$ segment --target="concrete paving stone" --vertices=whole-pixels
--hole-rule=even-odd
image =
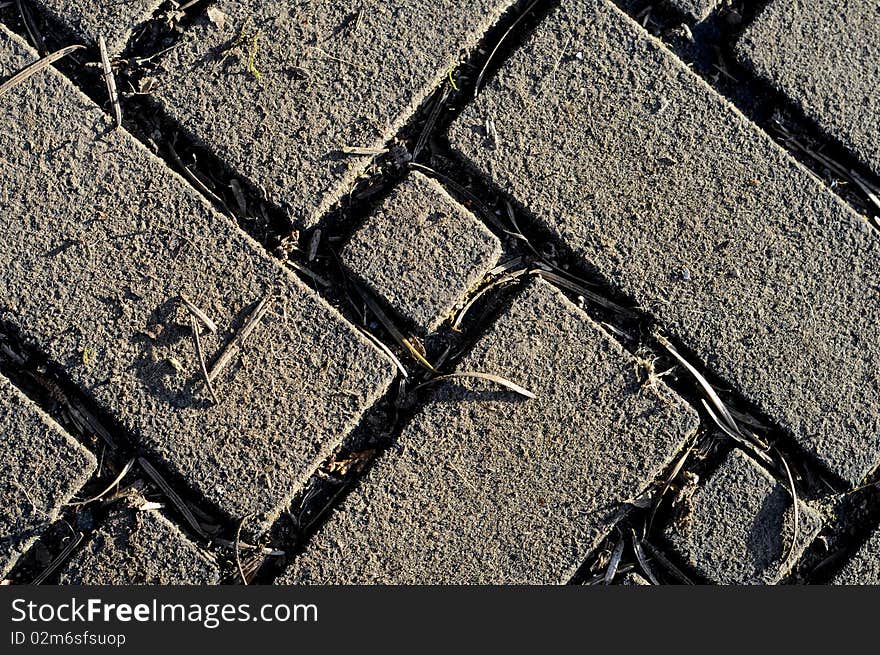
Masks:
[[[290,3],[273,0],[256,4],[242,0],[222,0],[214,4],[225,16],[222,28],[206,18],[187,30],[183,43],[165,56],[157,94],[162,106],[181,125],[243,177],[264,190],[269,200],[287,210],[296,225],[313,226],[336,199],[348,192],[358,174],[368,166],[371,157],[343,155],[346,146],[381,148],[398,131],[426,96],[447,77],[463,52],[472,46],[515,0],[353,0]],[[248,67],[248,54],[259,31],[254,65],[259,78]],[[235,45],[240,35],[244,44],[224,53],[224,49]]]
[[[877,91],[880,80],[880,4],[874,0],[772,0],[737,42],[737,53],[743,64],[751,68],[785,95],[824,131],[843,145],[876,174],[880,176],[880,95]]]
[[[3,473],[0,477],[0,578],[6,575],[20,557],[58,516],[60,509],[87,480],[97,467],[93,455],[76,442],[53,420],[29,400],[0,374],[0,459],[3,463]]]
[[[525,399],[495,385],[469,380],[441,384],[404,430],[397,445],[384,454],[361,482],[330,516],[280,582],[285,583],[566,583],[598,541],[612,529],[611,519],[626,500],[636,497],[678,453],[699,423],[695,413],[662,384],[654,391],[641,388],[634,372],[634,360],[610,336],[546,282],[535,281],[525,288],[461,363],[459,370],[479,371],[503,376],[536,393],[536,399]]]
[[[805,449],[855,485],[880,462],[880,341],[876,327],[880,324],[880,241],[869,225],[634,22],[605,0],[562,1],[451,127],[450,141],[470,164],[516,200],[578,256],[660,321],[662,328],[690,348],[703,363],[780,425]],[[494,121],[498,139],[487,140],[483,127],[488,116]]]
[[[130,585],[139,584],[162,585],[210,585],[219,583],[219,571],[215,561],[207,555],[172,523],[155,510],[138,511],[135,505],[144,503],[142,498],[134,501],[123,501],[89,537],[87,542],[64,565],[60,578],[61,584],[80,585]]]
[[[867,541],[845,565],[832,582],[839,585],[880,585],[880,529],[876,529]]]
[[[666,4],[672,7],[684,15],[695,21],[701,21],[707,18],[720,4],[720,0],[665,0]]]
[[[394,375],[393,363],[336,312],[268,256],[233,223],[213,212],[198,194],[123,130],[108,131],[106,115],[57,74],[45,70],[0,98],[0,255],[5,289],[0,300],[0,320],[18,331],[25,342],[41,350],[133,436],[137,443],[231,517],[278,511],[388,386]],[[215,407],[203,386],[188,316],[177,297],[185,293],[220,326],[216,335],[204,331],[202,342],[208,367],[232,340],[260,300],[272,293],[265,316],[215,382],[220,402]],[[35,58],[15,36],[0,30],[0,77]]]
[[[498,239],[468,211],[449,196],[440,185],[417,172],[413,172],[393,191],[391,195],[354,235],[343,252],[342,259],[346,266],[375,292],[382,297],[403,317],[424,332],[432,332],[451,314],[456,306],[499,260],[502,247]]]
[[[99,36],[104,36],[110,54],[119,54],[127,44],[135,28],[149,20],[162,3],[161,0],[34,0],[35,4],[42,8],[57,21],[70,29],[72,33],[95,46]]]
[[[789,491],[747,455],[736,450],[731,452],[707,480],[698,486],[684,505],[689,509],[666,526],[665,535],[673,549],[702,577],[714,583],[726,585],[775,584],[788,574],[803,552],[822,528],[821,520],[813,510],[800,501],[798,542],[791,556],[783,563],[793,532],[793,507]]]

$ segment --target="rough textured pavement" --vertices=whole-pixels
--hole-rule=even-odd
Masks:
[[[95,457],[73,440],[66,432],[0,375],[0,459],[3,463],[3,473],[0,477],[0,580],[4,577],[19,558],[30,546],[49,524],[56,520],[60,509],[86,481],[96,468]]]
[[[343,261],[352,272],[395,309],[398,313],[423,332],[431,332],[439,326],[497,262],[501,254],[501,245],[497,238],[468,211],[451,198],[440,185],[417,172],[413,172],[394,190],[392,194],[353,237],[342,254]]]
[[[4,293],[0,300],[0,320],[18,330],[25,341],[39,348],[127,429],[138,442],[230,516],[277,512],[372,404],[394,376],[391,362],[313,293],[278,266],[236,226],[213,212],[183,181],[123,131],[110,131],[104,114],[58,75],[45,71],[0,98],[0,164],[5,182],[0,188],[0,261],[4,261]],[[267,314],[215,382],[220,402],[215,406],[202,385],[188,315],[176,298],[184,292],[219,325],[219,333],[201,335],[209,366],[236,334],[257,303],[272,293]],[[0,76],[35,57],[0,27]]]
[[[795,437],[802,447],[848,481],[857,483],[880,462],[880,339],[880,279],[877,266],[880,242],[869,226],[655,40],[605,0],[563,1],[451,127],[450,141],[477,170],[518,201],[566,245],[653,316],[698,357]],[[486,116],[493,120],[499,138],[489,141],[483,133]],[[558,57],[568,40],[573,57]]]
[[[832,583],[842,585],[880,585],[880,529],[877,529],[846,564],[834,579]]]
[[[696,414],[660,383],[654,390],[642,389],[635,375],[633,358],[556,290],[542,282],[532,282],[461,363],[459,370],[493,372],[521,384],[538,397],[529,400],[492,385],[460,380],[440,386],[401,435],[398,446],[383,456],[359,487],[346,498],[282,580],[289,583],[565,583],[600,537],[607,533],[622,502],[637,496],[670,460],[697,426]]]
[[[90,537],[88,542],[65,565],[60,578],[61,584],[86,585],[116,585],[139,584],[170,585],[206,585],[219,583],[219,572],[215,562],[203,552],[171,523],[155,510],[138,511],[136,501],[130,504],[123,501]]]
[[[738,53],[744,64],[768,80],[826,132],[840,142],[876,174],[880,175],[880,92],[880,5],[874,0],[772,0],[738,42]]]
[[[369,162],[369,157],[342,155],[344,147],[381,148],[457,63],[460,51],[469,49],[514,0],[475,0],[465,3],[449,0],[341,0],[330,3],[265,1],[257,4],[235,0],[223,0],[215,4],[227,17],[222,29],[206,18],[187,32],[183,43],[162,60],[166,73],[158,79],[160,101],[167,112],[238,173],[263,190],[271,201],[287,209],[296,224],[314,225],[331,203],[346,193]],[[258,76],[247,65],[255,37],[258,44],[253,64]]]
[[[120,53],[131,37],[134,29],[151,18],[156,9],[162,4],[162,0],[33,0],[60,23],[69,28],[77,37],[95,46],[100,36],[104,36],[108,50],[112,53]]]
[[[708,480],[702,483],[685,503],[686,511],[668,526],[665,534],[675,551],[703,578],[719,584],[775,584],[787,575],[805,547],[813,540],[821,528],[821,521],[816,513],[800,501],[798,541],[792,556],[783,562],[783,557],[788,551],[793,531],[792,501],[789,492],[748,456],[736,450],[730,453]]]

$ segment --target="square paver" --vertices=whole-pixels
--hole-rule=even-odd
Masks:
[[[432,332],[450,315],[456,306],[497,262],[501,254],[501,245],[498,239],[467,210],[451,198],[439,184],[417,172],[413,172],[396,188],[382,206],[367,219],[366,223],[351,239],[342,255],[344,264],[403,317],[423,332]]]
[[[815,512],[800,500],[798,541],[791,556],[783,563],[782,558],[787,553],[793,531],[793,507],[790,492],[749,457],[737,450],[731,452],[706,481],[699,485],[685,504],[688,509],[668,525],[664,534],[675,551],[702,577],[715,583],[728,585],[775,584],[789,573],[803,551],[812,541],[823,525]]]

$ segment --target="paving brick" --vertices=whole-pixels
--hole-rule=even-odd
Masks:
[[[439,386],[401,435],[398,445],[384,454],[358,486],[334,512],[281,581],[289,583],[566,583],[593,547],[612,528],[611,520],[624,501],[638,495],[676,454],[698,425],[695,413],[661,384],[655,391],[639,388],[631,356],[548,283],[535,281],[522,292],[462,362],[459,369],[495,373],[523,385],[538,397],[528,400],[484,382],[458,381]]]
[[[737,42],[737,54],[744,64],[769,81],[827,133],[839,141],[876,174],[880,176],[880,95],[877,91],[880,79],[880,5],[874,0],[772,0]]]
[[[871,535],[867,541],[845,565],[832,582],[839,585],[880,585],[880,528]]]
[[[0,578],[6,575],[18,559],[33,543],[49,524],[58,518],[59,510],[86,481],[96,468],[95,458],[74,440],[56,423],[16,389],[0,374],[0,459],[3,463],[3,474],[0,478]]]
[[[206,585],[219,583],[219,572],[215,561],[190,540],[173,524],[156,511],[137,511],[136,505],[142,503],[144,499],[136,499],[133,504],[124,502],[113,511],[87,541],[64,566],[60,579],[61,584],[82,585],[117,585],[140,584],[165,585]]]
[[[451,0],[346,0],[330,3],[300,3],[296,6],[276,0],[256,4],[239,0],[222,0],[214,5],[227,15],[223,29],[206,19],[188,29],[182,44],[164,58],[165,74],[159,78],[159,100],[172,117],[241,175],[264,190],[270,201],[287,209],[296,224],[313,226],[330,205],[351,187],[357,175],[367,166],[371,158],[341,155],[344,146],[383,147],[412,114],[423,99],[440,84],[459,59],[461,49],[469,49],[514,0],[473,0],[467,4]],[[235,52],[220,53],[241,35],[251,36],[261,29],[255,63],[260,79],[247,69],[250,40]]]
[[[56,20],[67,27],[79,38],[96,45],[99,36],[104,36],[109,52],[118,53],[123,50],[131,36],[134,29],[149,19],[162,3],[162,0],[33,0],[36,4],[49,13]]]
[[[451,128],[451,142],[473,166],[514,198],[577,255],[656,318],[667,333],[681,340],[710,368],[794,436],[801,446],[850,482],[858,483],[880,461],[880,348],[876,334],[880,315],[880,280],[876,263],[880,250],[878,238],[862,220],[659,43],[605,0],[562,1]],[[485,139],[483,126],[488,116],[494,121],[498,141]],[[582,53],[558,59],[568,41],[567,53]]]
[[[712,582],[728,585],[761,584],[775,584],[788,574],[804,550],[821,530],[821,521],[814,511],[799,500],[800,522],[797,547],[787,561],[781,561],[788,549],[793,530],[792,500],[789,492],[748,456],[739,451],[732,451],[704,483],[700,484],[684,505],[688,509],[667,526],[665,535],[674,550],[702,577]]]
[[[43,352],[168,468],[231,516],[276,512],[391,382],[394,369],[390,361],[345,322],[343,318],[273,260],[231,222],[213,212],[192,189],[124,131],[109,131],[106,116],[57,74],[44,72],[0,97],[0,170],[0,252],[5,290],[0,300],[0,321],[19,331],[23,340]],[[218,324],[219,332],[201,337],[209,367],[240,329],[257,303],[271,292],[268,312],[216,381],[220,404],[214,407],[202,386],[188,315],[175,298],[184,292]],[[0,76],[35,57],[5,30],[0,33]]]
[[[394,190],[387,200],[352,238],[343,253],[343,261],[352,272],[382,297],[402,316],[424,332],[432,332],[451,314],[455,307],[497,262],[501,254],[501,245],[497,238],[468,211],[452,199],[439,184],[414,171]]]
[[[701,21],[707,18],[717,7],[720,3],[720,0],[665,0],[666,4],[672,7],[684,15],[696,21]]]

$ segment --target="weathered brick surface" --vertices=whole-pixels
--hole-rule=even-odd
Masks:
[[[334,200],[346,192],[370,158],[341,155],[344,146],[382,147],[458,61],[460,49],[470,48],[514,0],[475,0],[465,3],[449,0],[346,0],[329,3],[247,2],[240,0],[223,0],[215,4],[227,16],[223,30],[206,19],[188,29],[183,42],[164,59],[165,74],[160,77],[158,93],[163,107],[182,125],[240,174],[264,190],[271,201],[288,209],[295,223],[313,225]],[[234,52],[221,53],[241,35],[251,37],[261,29],[254,65],[261,77],[248,70],[247,60],[253,41],[250,37]]]
[[[41,350],[133,435],[137,442],[228,514],[275,513],[384,390],[394,374],[392,364],[332,309],[268,257],[232,223],[214,213],[184,182],[123,131],[106,132],[108,122],[103,113],[57,74],[45,71],[0,98],[0,256],[5,290],[0,298],[0,321],[20,331],[23,340]],[[256,303],[270,292],[275,295],[263,320],[215,383],[221,400],[215,407],[202,386],[188,315],[175,298],[182,292],[195,301],[219,325],[219,333],[202,335],[209,366],[239,330]],[[0,75],[7,74],[35,56],[6,31],[0,31]]]
[[[798,541],[791,557],[783,561],[793,534],[793,508],[790,493],[748,456],[737,450],[730,453],[715,472],[695,490],[692,496],[683,503],[685,511],[667,526],[665,534],[673,548],[703,578],[721,584],[775,584],[788,574],[804,550],[821,529],[821,521],[816,513],[800,501]]]
[[[405,429],[397,446],[383,455],[359,486],[342,502],[283,579],[287,583],[558,583],[567,581],[595,544],[611,527],[610,520],[625,500],[635,497],[673,457],[696,427],[696,415],[660,383],[655,391],[640,388],[631,357],[598,326],[545,282],[534,282],[521,293],[460,365],[460,369],[493,373],[515,381],[535,393],[536,399],[524,399],[496,386],[466,380],[442,384]]]
[[[343,261],[350,270],[390,304],[399,314],[424,332],[433,331],[447,318],[462,298],[475,287],[501,256],[501,243],[468,211],[452,199],[439,184],[415,171],[394,190],[392,194],[353,237],[343,253]]]
[[[665,0],[666,3],[693,20],[700,21],[708,17],[715,9],[720,4],[720,0]]]
[[[694,351],[702,361],[793,435],[802,446],[850,482],[860,481],[880,461],[880,350],[876,331],[880,320],[880,282],[877,265],[880,243],[870,227],[662,46],[605,0],[562,1],[451,128],[451,142],[470,163],[523,205],[573,251],[660,320],[663,327]],[[487,140],[482,128],[488,116],[494,121],[498,139]],[[583,56],[559,59],[558,53],[570,42],[569,50]]]
[[[833,580],[833,584],[846,585],[880,585],[880,529],[874,531],[867,541],[847,563]]]
[[[744,64],[768,80],[798,106],[802,112],[847,148],[875,173],[880,174],[880,5],[874,0],[772,0],[737,43],[738,53]]]
[[[123,50],[135,28],[149,19],[162,3],[162,0],[34,0],[34,2],[49,13],[58,21],[82,39],[95,46],[99,36],[103,36],[111,53],[117,53]]]
[[[95,458],[68,435],[49,417],[41,411],[0,374],[0,459],[3,463],[3,471],[0,477],[0,578],[4,577],[19,558],[52,521],[57,519],[59,510],[86,481],[96,468]]]
[[[157,511],[137,511],[136,503],[117,507],[88,540],[64,566],[60,580],[61,584],[84,585],[116,585],[139,584],[166,585],[206,585],[219,583],[219,571],[215,562]]]

